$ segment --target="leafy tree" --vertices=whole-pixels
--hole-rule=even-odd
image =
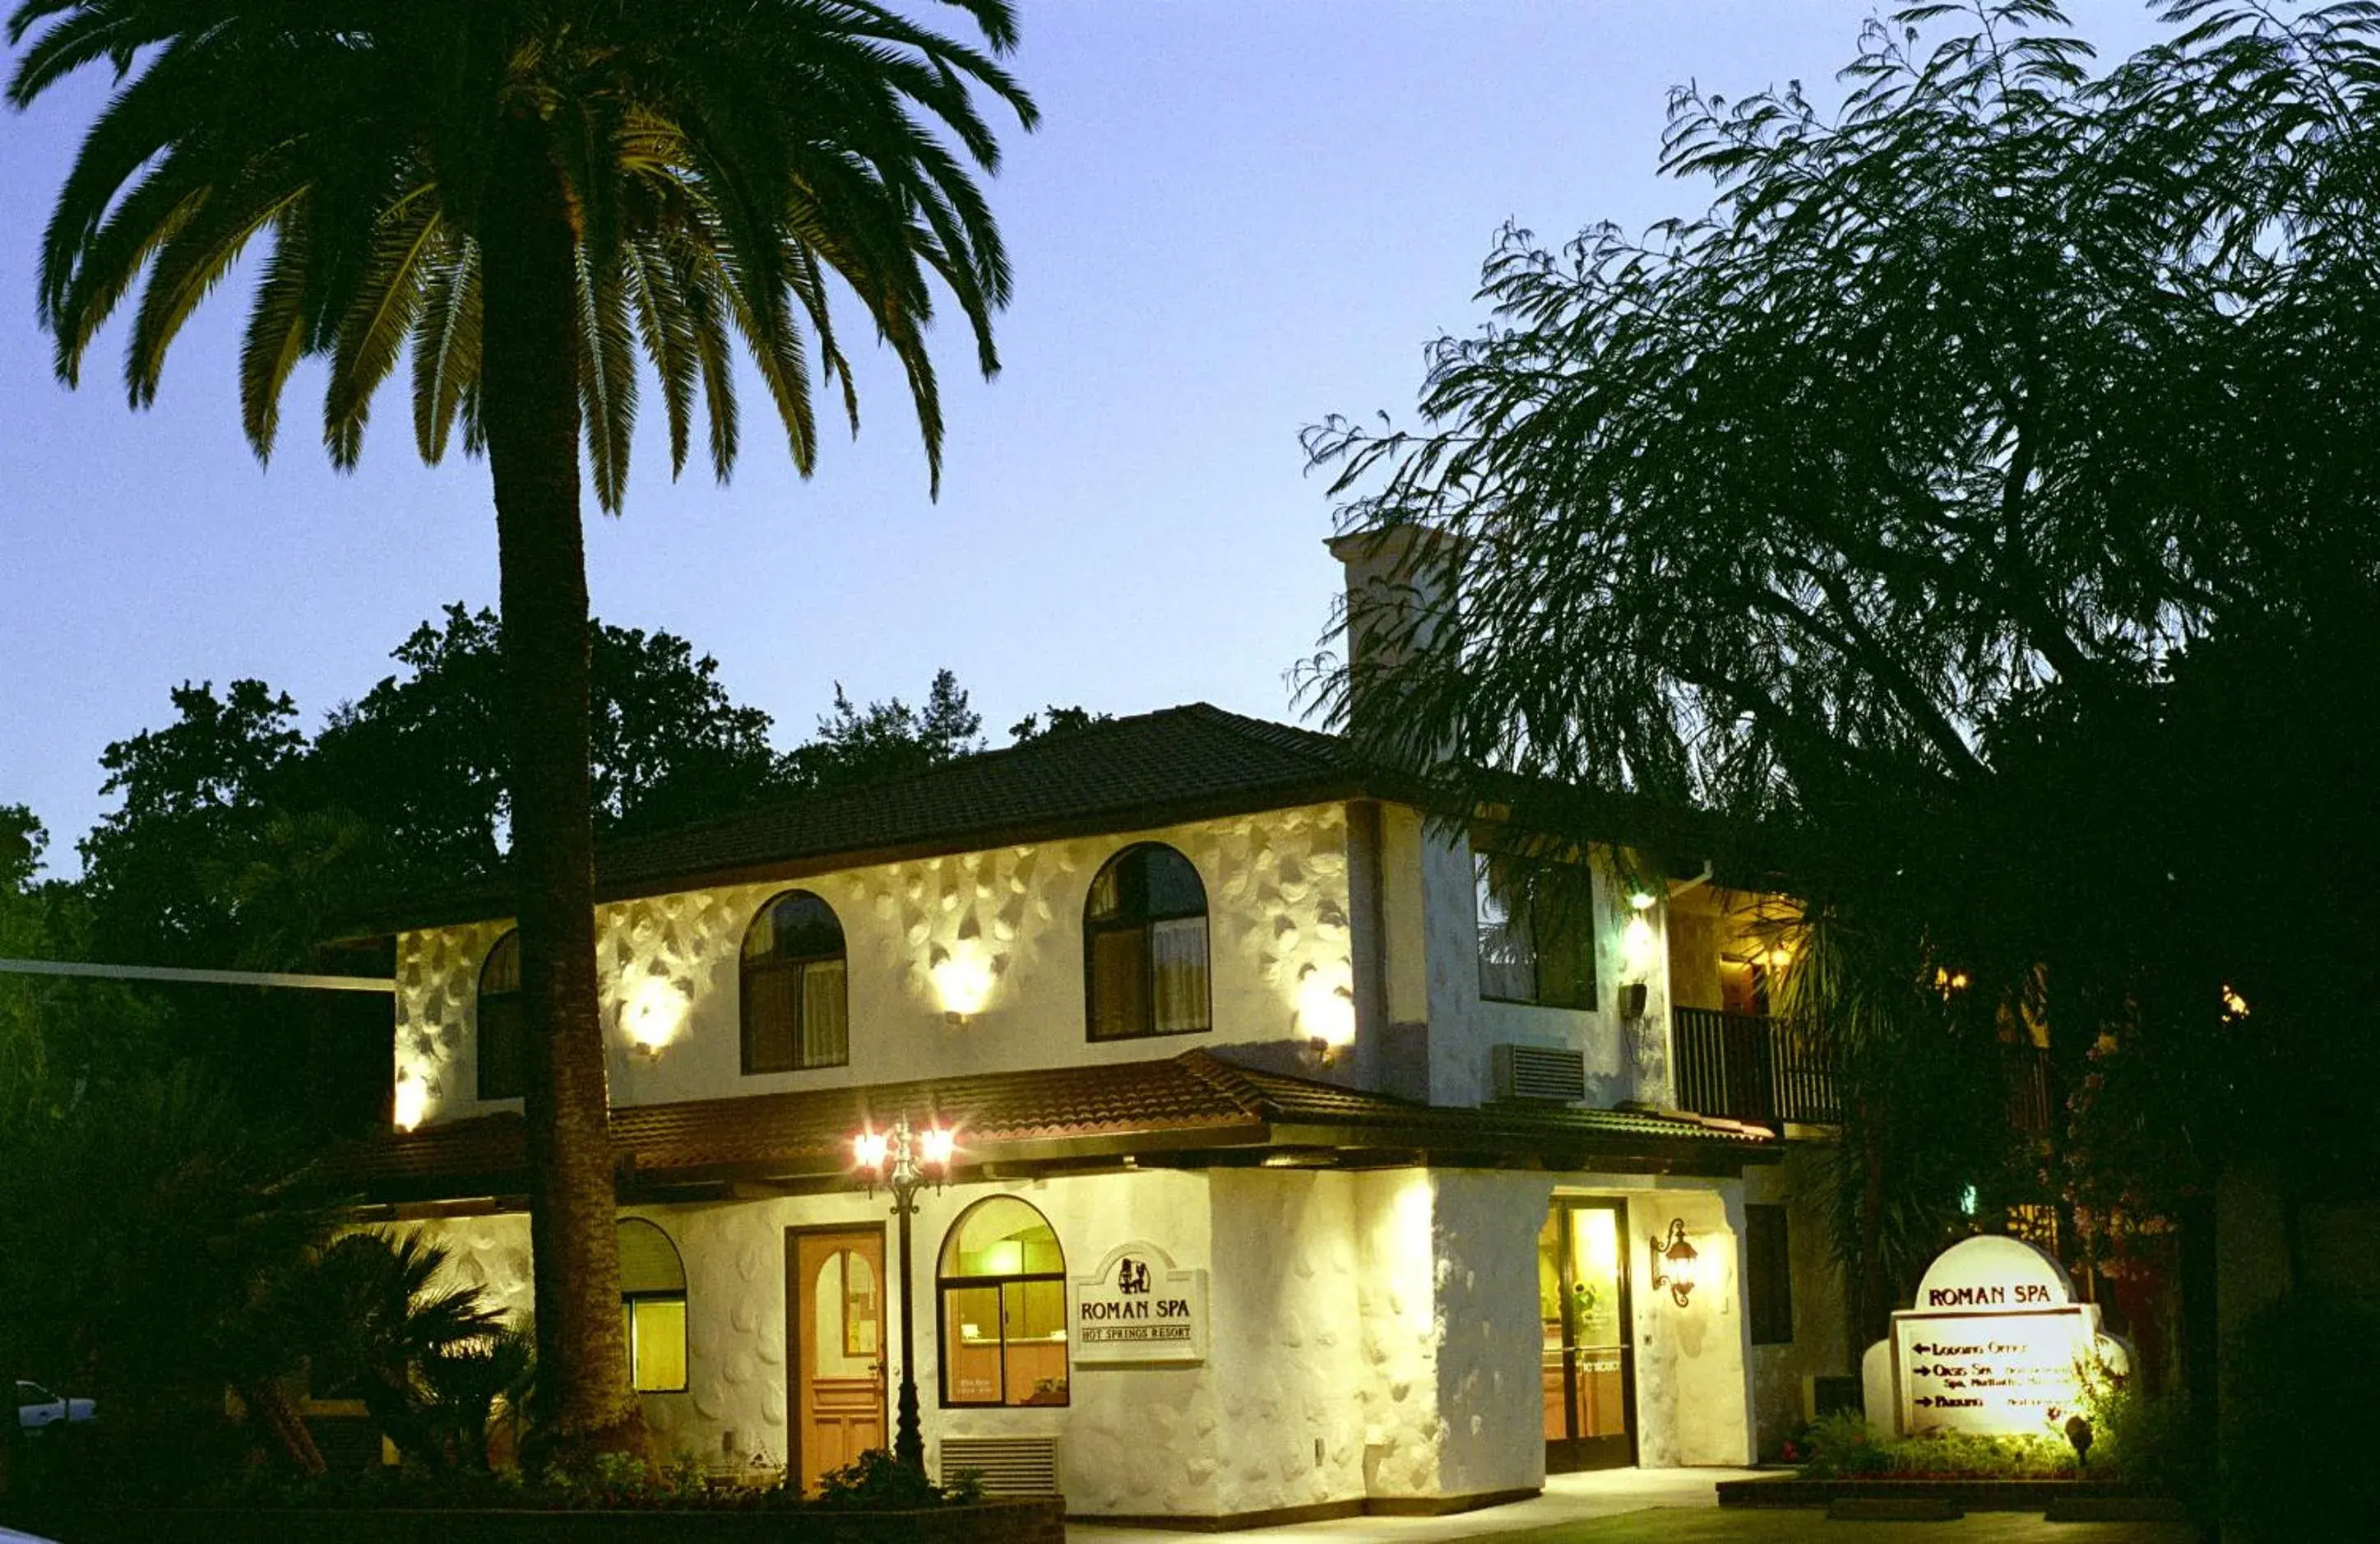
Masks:
[[[814,464],[811,362],[857,412],[828,295],[840,278],[904,366],[931,468],[938,471],[941,417],[926,332],[938,286],[972,325],[981,368],[994,369],[989,318],[1009,297],[1007,260],[970,169],[997,164],[978,90],[1033,122],[1033,104],[990,55],[868,1],[365,0],[327,12],[260,0],[21,0],[9,31],[25,48],[9,90],[20,108],[88,65],[107,60],[120,79],[65,184],[42,244],[39,300],[68,383],[103,322],[140,286],[126,374],[133,402],[148,403],[179,325],[256,237],[270,235],[239,371],[245,429],[261,456],[273,444],[281,393],[300,358],[327,360],[324,443],[336,465],[354,464],[375,391],[411,346],[417,444],[435,462],[455,437],[490,459],[497,513],[515,857],[533,1071],[528,1107],[545,1438],[565,1445],[642,1442],[622,1345],[591,912],[589,629],[579,505],[581,436],[599,503],[617,510],[625,494],[641,356],[659,374],[674,468],[684,466],[700,398],[714,469],[724,478],[739,446],[730,340],[741,339],[767,383],[797,467]],[[1005,0],[954,0],[998,54],[1015,42]]]
[[[922,708],[914,709],[898,698],[871,703],[863,711],[854,706],[838,683],[832,711],[819,720],[815,738],[786,755],[785,782],[794,790],[814,792],[867,784],[934,765],[982,749],[980,715],[972,710],[952,670],[937,672]]]
[[[1402,574],[1424,604],[1342,617],[1375,645],[1318,684],[1370,751],[1438,774],[1449,812],[1495,801],[1515,773],[1694,800],[1766,822],[1817,918],[1864,943],[1852,977],[1807,982],[1856,1078],[1896,1099],[1923,1068],[1926,985],[1945,963],[1970,978],[1978,1036],[2044,1017],[2081,1108],[2059,1161],[2083,1172],[2070,1222],[2145,1212],[2206,1183],[2252,1120],[2324,1064],[2323,1107],[2343,1112],[2380,1089],[2362,1056],[2327,1049],[2370,956],[2369,817],[2353,813],[2380,570],[2380,285],[2369,216],[2380,166],[2380,15],[2368,7],[2177,4],[2166,42],[2103,69],[2043,0],[1912,6],[1865,29],[1840,110],[1823,113],[1796,82],[1730,102],[1698,88],[1674,93],[1663,169],[1712,188],[1708,209],[1634,236],[1600,225],[1559,248],[1508,228],[1482,274],[1491,323],[1432,346],[1415,429],[1331,419],[1307,434],[1352,532],[1433,527]],[[1886,1250],[1881,1213],[1850,1205],[1854,1249]],[[1939,1196],[1938,1177],[1907,1170],[1911,1192]]]
[[[1029,712],[1009,728],[1013,742],[1020,744],[1051,736],[1074,734],[1097,724],[1112,721],[1112,714],[1089,711],[1078,705],[1062,707],[1051,703],[1042,712]]]

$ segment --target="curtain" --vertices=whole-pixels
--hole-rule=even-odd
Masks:
[[[745,1071],[748,1073],[789,1071],[797,1067],[795,1032],[801,1006],[798,995],[802,973],[800,968],[771,965],[748,967],[744,974]]]
[[[1152,1033],[1164,1034],[1208,1028],[1208,991],[1206,918],[1198,917],[1152,922],[1148,931],[1153,994]]]
[[[840,1066],[847,1062],[846,962],[839,960],[812,962],[802,969],[802,1067]]]
[[[1144,935],[1138,929],[1094,931],[1090,943],[1091,1035],[1098,1039],[1126,1038],[1149,1032]]]

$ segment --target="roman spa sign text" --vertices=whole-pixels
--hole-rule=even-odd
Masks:
[[[1207,1283],[1205,1271],[1175,1270],[1170,1257],[1151,1244],[1133,1243],[1111,1251],[1095,1274],[1072,1283],[1069,1322],[1070,1353],[1075,1365],[1184,1363],[1204,1361],[1207,1354]]]

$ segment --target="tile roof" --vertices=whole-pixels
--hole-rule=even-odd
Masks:
[[[781,865],[826,857],[964,851],[1030,836],[1138,827],[1347,796],[1363,784],[1339,737],[1232,713],[1202,702],[1109,721],[859,786],[790,799],[663,833],[608,843],[596,855],[596,886],[601,898],[647,894]],[[414,926],[507,915],[515,901],[508,882],[500,879],[450,889],[436,897],[384,908],[382,923]]]
[[[1196,1151],[1253,1146],[1427,1148],[1520,1156],[1591,1155],[1630,1164],[1694,1158],[1758,1162],[1777,1151],[1776,1136],[1763,1128],[1687,1115],[1543,1107],[1440,1108],[1300,1077],[1241,1067],[1202,1049],[1169,1059],[615,1108],[611,1124],[615,1166],[626,1184],[684,1184],[734,1177],[804,1178],[832,1175],[845,1167],[849,1135],[903,1113],[953,1126],[966,1158],[978,1162],[1138,1151]],[[334,1155],[306,1178],[310,1188],[387,1202],[516,1193],[526,1186],[523,1121],[510,1112],[443,1123],[358,1145]]]

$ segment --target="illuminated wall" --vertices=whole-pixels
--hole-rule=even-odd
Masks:
[[[1343,1010],[1352,978],[1344,808],[1328,804],[1128,833],[1029,845],[820,875],[796,881],[836,909],[849,950],[849,1066],[746,1077],[739,1070],[737,953],[753,915],[783,884],[735,885],[607,904],[598,908],[598,951],[613,1102],[629,1104],[1171,1055],[1202,1043],[1302,1043]],[[1197,867],[1208,894],[1214,1030],[1205,1035],[1092,1045],[1085,1040],[1080,918],[1094,873],[1111,854],[1140,839],[1174,845]],[[399,1112],[423,1122],[477,1113],[474,1011],[479,969],[504,922],[406,932],[397,939],[396,1064]],[[955,984],[987,987],[980,1005],[962,1026],[946,1022],[944,992]]]

